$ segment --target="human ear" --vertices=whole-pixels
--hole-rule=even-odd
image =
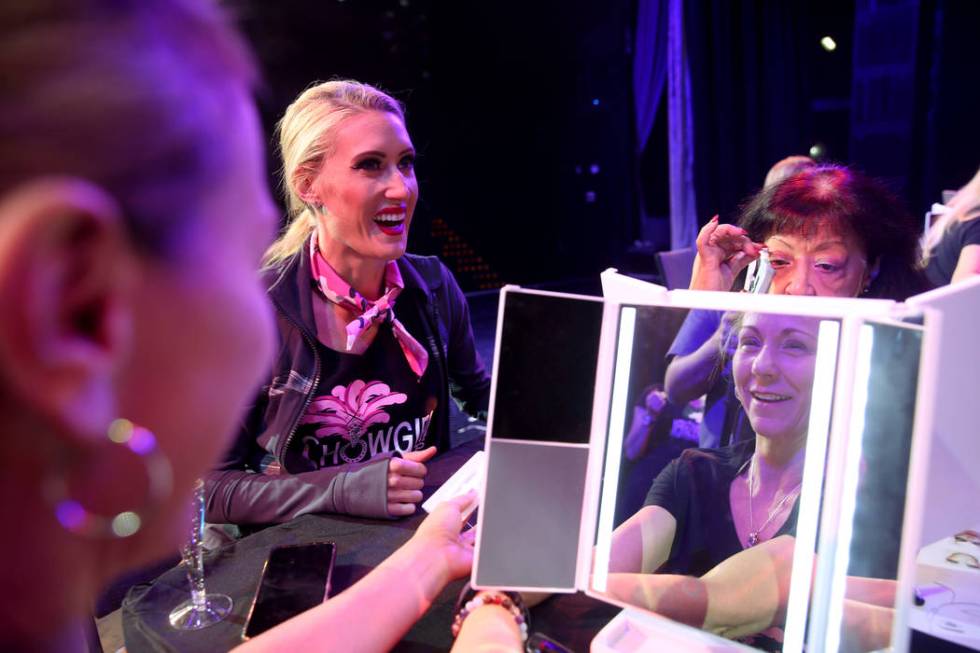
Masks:
[[[0,201],[0,342],[0,371],[5,389],[18,404],[56,427],[59,432],[80,437],[101,436],[108,423],[117,416],[113,376],[128,351],[131,333],[129,294],[137,268],[118,207],[106,193],[89,182],[67,178],[52,178],[21,185]]]
[[[306,166],[301,166],[292,174],[292,185],[297,195],[306,204],[312,207],[319,207],[322,203],[316,190],[315,185],[315,180],[316,176],[315,171]]]

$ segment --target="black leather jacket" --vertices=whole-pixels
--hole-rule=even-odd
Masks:
[[[322,366],[317,354],[309,255],[307,248],[267,275],[268,293],[276,309],[279,349],[270,383],[263,387],[224,463],[206,477],[207,521],[216,523],[261,524],[282,522],[307,513],[342,513],[387,518],[387,470],[390,453],[364,462],[295,473],[283,467],[284,454],[318,385]],[[397,261],[405,286],[398,300],[397,311],[419,310],[426,332],[413,334],[429,351],[429,366],[435,365],[442,380],[440,402],[431,424],[439,451],[449,449],[449,390],[462,409],[474,416],[485,418],[489,398],[490,378],[475,348],[466,300],[450,271],[437,258],[406,254]]]

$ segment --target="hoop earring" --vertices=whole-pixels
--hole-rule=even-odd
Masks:
[[[62,474],[49,473],[44,481],[44,496],[53,509],[57,521],[64,530],[77,535],[95,539],[127,538],[137,533],[152,514],[172,492],[172,467],[168,458],[159,448],[154,433],[125,419],[116,419],[110,425],[107,431],[108,440],[114,444],[121,445],[136,455],[142,464],[149,480],[148,497],[144,506],[137,510],[123,511],[111,516],[99,515],[88,510],[78,501],[69,496],[67,484]]]

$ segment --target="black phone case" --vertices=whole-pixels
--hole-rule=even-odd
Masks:
[[[286,545],[273,548],[270,552],[262,571],[255,596],[250,607],[243,632],[243,639],[247,640],[323,602],[329,595],[337,548],[333,542],[316,542],[306,544]]]

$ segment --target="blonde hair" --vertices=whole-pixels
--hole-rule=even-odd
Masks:
[[[59,175],[80,178],[99,185],[119,203],[134,243],[147,253],[167,257],[179,256],[182,229],[195,219],[198,201],[231,162],[225,123],[229,105],[246,97],[256,78],[254,63],[244,43],[214,3],[197,0],[41,0],[0,4],[0,70],[4,70],[4,90],[0,103],[0,196],[36,177]]]
[[[935,250],[946,234],[957,222],[966,221],[980,218],[980,169],[975,175],[964,187],[960,189],[948,204],[948,211],[938,216],[923,236],[920,244],[922,257],[921,266],[926,267]]]
[[[394,114],[404,122],[404,109],[398,101],[374,86],[352,80],[334,80],[315,84],[306,89],[287,109],[277,128],[282,165],[282,188],[286,198],[288,214],[287,225],[280,237],[268,248],[263,259],[264,268],[275,267],[296,254],[302,247],[316,226],[317,207],[304,200],[298,188],[301,181],[316,174],[324,158],[331,153],[337,127],[350,116],[367,111],[381,111]]]

